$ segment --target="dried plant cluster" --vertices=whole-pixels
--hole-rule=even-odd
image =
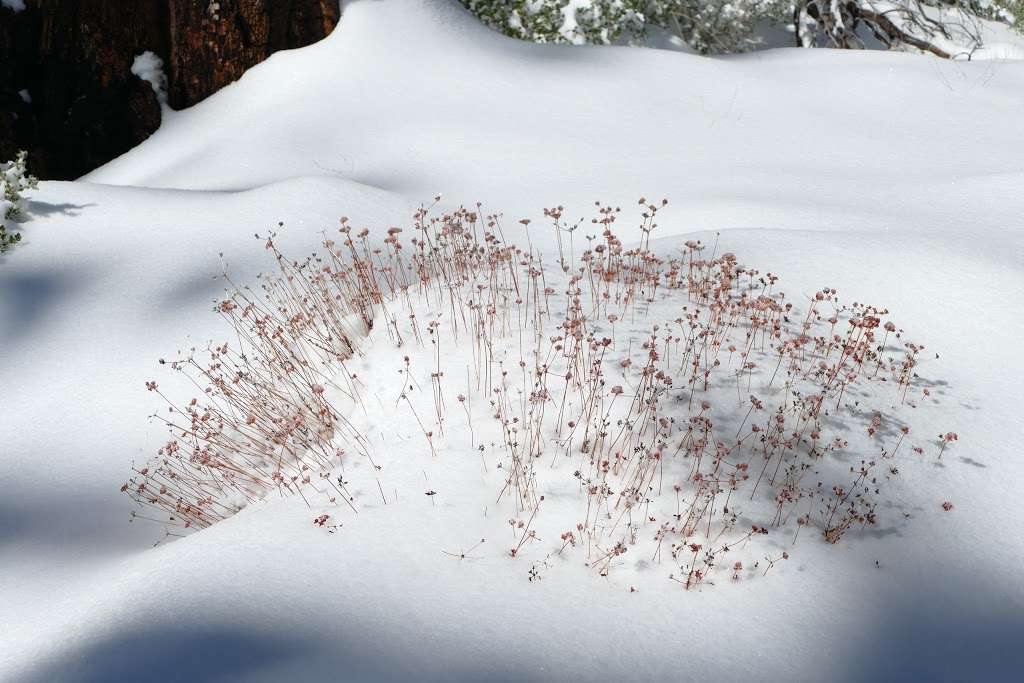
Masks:
[[[925,454],[899,415],[923,403],[930,391],[918,374],[924,347],[909,341],[881,308],[842,301],[830,286],[797,303],[778,290],[778,276],[743,265],[735,255],[689,240],[673,254],[659,254],[650,241],[662,203],[641,200],[640,244],[627,249],[613,231],[620,209],[598,205],[590,225],[567,223],[561,207],[545,210],[558,245],[548,264],[532,245],[530,220],[513,226],[525,239],[525,249],[506,241],[499,216],[463,208],[437,217],[419,210],[408,242],[392,227],[378,247],[342,218],[339,238],[323,240],[323,251],[300,262],[284,258],[270,238],[261,238],[277,260],[278,273],[262,278],[259,291],[234,286],[216,308],[234,329],[236,340],[166,362],[194,382],[202,397],[159,414],[172,436],[156,458],[122,489],[148,510],[145,517],[188,528],[203,528],[270,493],[298,494],[311,504],[359,505],[345,478],[345,461],[364,459],[386,504],[373,451],[354,417],[388,403],[422,433],[422,458],[464,462],[468,454],[493,483],[492,501],[510,508],[511,558],[542,546],[538,528],[558,529],[544,559],[573,553],[602,576],[631,557],[673,565],[671,578],[689,589],[703,583],[716,569],[739,580],[745,565],[728,555],[771,533],[775,548],[745,571],[768,572],[807,527],[829,544],[877,522],[883,482],[898,475],[896,463]],[[394,362],[395,386],[369,385],[346,363],[371,353],[375,363]],[[951,432],[928,444],[942,449],[957,439]]]

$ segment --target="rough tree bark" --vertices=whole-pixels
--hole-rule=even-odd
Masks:
[[[338,2],[329,0],[223,0],[213,3],[190,0],[169,0],[170,53],[169,74],[170,106],[177,108],[188,106],[203,99],[225,85],[238,79],[247,69],[263,60],[275,51],[303,46],[328,35],[338,20]]]
[[[159,126],[161,108],[151,87],[130,72],[134,57],[147,49],[162,57],[168,79],[169,103],[174,109],[191,106],[234,80],[275,51],[307,45],[328,35],[339,19],[338,0],[42,0],[27,0],[24,12],[0,9],[0,159],[12,158],[17,149],[29,149],[31,170],[42,178],[73,179],[134,147]]]

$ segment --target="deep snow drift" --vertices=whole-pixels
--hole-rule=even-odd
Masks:
[[[276,56],[203,104],[172,115],[148,142],[77,183],[43,183],[30,200],[23,242],[0,263],[0,399],[4,412],[0,453],[0,622],[10,625],[0,646],[0,676],[13,680],[110,679],[129,676],[281,679],[285,675],[332,677],[675,678],[836,679],[993,676],[1020,667],[1016,636],[1024,626],[1024,525],[1019,494],[1024,472],[1015,444],[1022,425],[1018,409],[1024,238],[1024,63],[951,63],[905,54],[783,50],[718,60],[647,50],[544,47],[508,41],[476,25],[454,3],[363,0],[347,4],[339,30],[320,44]],[[480,539],[479,491],[447,494],[444,461],[407,445],[395,452],[424,461],[392,475],[397,501],[374,506],[372,487],[358,516],[337,509],[337,533],[315,527],[301,498],[270,499],[195,535],[158,545],[160,528],[128,520],[132,502],[118,491],[131,466],[152,456],[165,434],[145,417],[161,407],[143,382],[166,381],[156,359],[227,334],[209,305],[222,291],[220,253],[235,279],[247,283],[274,265],[254,237],[284,221],[278,243],[287,254],[304,256],[344,214],[381,237],[439,191],[450,204],[480,202],[514,222],[557,204],[588,220],[595,199],[629,208],[641,194],[669,197],[656,237],[665,252],[694,237],[713,243],[774,274],[795,297],[833,285],[849,298],[883,305],[936,354],[937,401],[914,425],[922,435],[956,431],[960,439],[943,457],[900,468],[898,509],[876,528],[836,547],[803,536],[791,560],[762,578],[687,591],[660,575],[630,594],[629,583],[570,562],[530,582],[530,556],[509,558],[504,542],[479,546],[470,562],[451,557]],[[423,438],[409,418],[374,426],[396,444]],[[551,259],[553,235],[531,230],[531,240]],[[424,474],[439,498],[423,496]]]

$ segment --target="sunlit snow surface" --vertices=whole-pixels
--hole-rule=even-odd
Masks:
[[[406,678],[824,680],[998,677],[1020,670],[1024,604],[1020,389],[1024,242],[1024,62],[951,63],[908,54],[781,50],[717,60],[654,50],[549,47],[511,42],[475,25],[454,3],[363,0],[347,5],[339,29],[319,45],[277,55],[204,103],[172,115],[148,142],[77,183],[45,182],[31,197],[23,242],[0,262],[0,624],[0,677],[11,680]],[[794,298],[834,286],[847,298],[883,306],[935,354],[936,400],[914,425],[924,435],[956,430],[960,439],[942,459],[902,470],[900,507],[914,511],[835,547],[802,537],[792,559],[762,578],[687,591],[665,578],[638,587],[571,562],[528,582],[531,555],[509,558],[504,543],[485,542],[468,562],[449,556],[479,540],[478,480],[452,474],[424,448],[394,451],[423,462],[389,476],[398,500],[384,507],[372,479],[355,485],[365,499],[359,514],[336,510],[342,529],[328,535],[299,498],[268,500],[198,534],[152,547],[163,533],[153,525],[128,522],[132,503],[118,491],[132,466],[151,457],[165,435],[147,416],[160,407],[143,383],[166,378],[156,359],[228,333],[211,310],[222,258],[237,280],[250,281],[274,265],[254,236],[284,222],[277,244],[301,257],[344,215],[382,236],[440,191],[447,205],[480,201],[509,220],[532,217],[531,240],[549,256],[554,238],[539,228],[542,207],[563,204],[569,215],[589,218],[594,200],[623,205],[625,218],[640,195],[670,198],[654,237],[665,251],[696,235],[772,272]],[[409,419],[373,426],[386,440],[417,442]],[[423,469],[438,497],[424,497]]]

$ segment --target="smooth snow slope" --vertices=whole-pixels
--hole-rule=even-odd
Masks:
[[[423,199],[443,191],[520,212],[558,204],[585,205],[597,199],[625,204],[646,193],[671,196],[689,226],[711,229],[758,226],[816,229],[878,228],[967,229],[979,227],[976,203],[995,204],[986,215],[1008,225],[1024,212],[1020,155],[1024,126],[1024,71],[1018,62],[955,63],[898,53],[776,50],[730,59],[705,59],[658,50],[538,46],[500,37],[474,21],[454,2],[366,0],[348,5],[338,30],[316,46],[275,55],[216,96],[169,120],[145,145],[85,177],[92,182],[192,189],[244,189],[288,178],[329,174]]]
[[[514,43],[478,27],[453,3],[365,0],[348,4],[336,34],[316,46],[276,56],[200,106],[173,115],[148,142],[77,183],[43,183],[30,204],[24,242],[0,263],[0,545],[0,680],[245,679],[643,679],[778,680],[981,679],[1013,675],[1024,662],[1017,641],[1024,627],[1022,465],[1020,457],[1021,301],[1024,289],[1024,63],[954,64],[903,54],[779,51],[724,60],[642,50],[558,48]],[[279,243],[288,253],[305,254],[342,214],[371,229],[404,224],[414,207],[438,191],[453,202],[481,200],[515,219],[559,202],[581,217],[596,198],[631,206],[641,193],[672,199],[657,234],[666,250],[691,231],[722,228],[721,246],[774,273],[794,295],[834,285],[848,298],[881,304],[941,358],[940,402],[917,427],[923,434],[957,430],[961,439],[942,461],[905,468],[899,503],[915,511],[835,549],[803,538],[789,564],[756,581],[685,593],[674,583],[634,594],[577,566],[558,567],[539,582],[527,582],[528,558],[507,559],[497,544],[472,563],[442,554],[472,545],[476,522],[433,464],[430,485],[444,495],[436,507],[415,488],[387,507],[368,501],[359,516],[337,512],[345,526],[334,536],[314,527],[301,500],[267,501],[201,533],[153,548],[158,529],[128,520],[130,501],[117,491],[132,463],[152,456],[164,433],[145,418],[160,406],[142,386],[149,378],[172,384],[155,359],[225,333],[208,305],[218,293],[219,252],[240,281],[273,266],[252,235],[285,222]],[[383,424],[401,440],[410,427]],[[551,243],[539,229],[533,243]]]

